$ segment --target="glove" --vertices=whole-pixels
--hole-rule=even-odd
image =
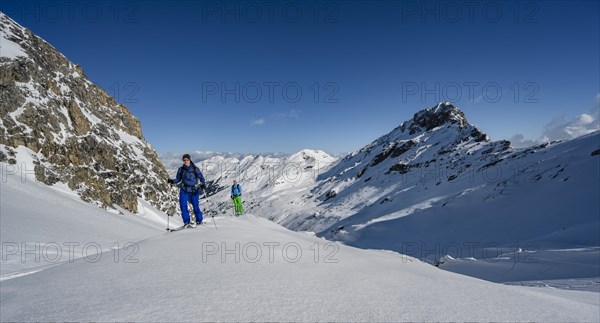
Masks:
[[[167,184],[174,184],[174,181],[173,180],[169,178],[167,182],[169,183]]]

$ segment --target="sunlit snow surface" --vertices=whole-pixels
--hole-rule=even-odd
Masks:
[[[21,250],[2,254],[2,280],[0,284],[0,320],[5,321],[597,321],[600,317],[600,300],[598,293],[534,287],[510,286],[488,282],[442,270],[413,258],[389,251],[359,249],[328,241],[303,232],[294,232],[253,214],[237,218],[227,216],[207,217],[202,227],[170,233],[165,232],[165,216],[149,208],[141,216],[105,211],[82,202],[64,186],[49,187],[29,179],[24,182],[16,175],[8,175],[2,184],[1,237],[3,247],[13,243],[29,245],[72,242],[81,245],[96,243],[102,247],[102,253],[83,252],[82,248],[75,250],[75,259],[69,261],[66,249],[62,251],[63,261],[50,262],[52,248],[43,249],[39,264]],[[30,150],[19,148],[17,163],[28,165]],[[12,170],[8,165],[2,164],[3,169]]]

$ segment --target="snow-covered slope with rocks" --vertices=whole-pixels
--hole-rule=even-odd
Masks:
[[[388,251],[359,249],[334,243],[302,232],[293,232],[265,219],[250,215],[240,218],[217,216],[198,228],[169,233],[164,232],[161,213],[155,210],[147,214],[147,220],[136,217],[123,217],[82,202],[62,185],[49,186],[33,181],[21,181],[19,175],[9,175],[10,186],[2,192],[2,244],[7,246],[26,245],[26,249],[2,249],[2,270],[7,266],[13,270],[20,266],[23,270],[4,275],[0,281],[0,321],[281,321],[483,321],[538,322],[597,321],[600,317],[600,300],[597,293],[502,285],[444,271],[416,259]],[[72,261],[65,243],[78,243]],[[50,212],[40,212],[39,206],[52,204],[57,206]],[[17,155],[25,159],[31,152],[19,147]],[[18,221],[44,224],[15,227]],[[36,207],[23,208],[22,200]],[[100,245],[103,253],[98,253],[95,244]],[[54,261],[60,255],[61,261]]]
[[[454,166],[459,170],[466,165],[474,167],[472,171],[455,172],[425,178],[401,179],[398,174],[391,178],[379,177],[379,183],[397,185],[396,189],[385,193],[353,214],[342,219],[333,226],[320,232],[323,236],[366,248],[385,248],[409,254],[434,263],[446,255],[461,259],[454,261],[443,260],[441,266],[495,281],[515,281],[543,279],[590,278],[597,290],[600,283],[600,209],[599,202],[600,158],[598,154],[600,135],[596,133],[565,142],[522,150],[508,150],[500,152],[494,159],[480,160],[480,154],[466,155],[470,160],[442,167],[435,172]],[[381,195],[388,187],[382,186],[373,190]],[[471,265],[490,270],[469,270]],[[331,208],[340,207],[332,202]]]
[[[164,231],[167,224],[167,216],[140,198],[137,202],[138,213],[134,215],[122,208],[104,210],[80,199],[79,195],[65,184],[59,182],[50,186],[36,180],[34,174],[15,171],[17,164],[32,169],[37,159],[35,152],[25,147],[21,146],[14,149],[16,164],[12,165],[1,161],[2,181],[0,189],[0,241],[2,245],[0,252],[0,281],[10,279],[42,270],[84,255],[91,257],[99,251],[106,251],[148,238]],[[181,224],[180,218],[170,218],[171,226]]]
[[[242,159],[214,157],[202,164],[208,179],[213,181],[215,194],[208,208],[223,214],[231,212],[229,189],[232,179],[237,178],[244,188],[245,207],[253,213],[263,216],[293,230],[312,231],[324,237],[360,247],[392,250],[411,255],[448,269],[495,281],[510,282],[536,279],[557,280],[569,278],[587,279],[586,286],[594,290],[600,289],[600,201],[600,133],[596,132],[570,141],[553,142],[524,149],[514,149],[507,140],[493,141],[478,128],[470,124],[462,111],[448,102],[417,112],[413,118],[358,151],[338,160],[316,151],[305,150],[286,158],[273,158],[248,156]],[[285,166],[289,170],[302,169],[305,173],[297,181],[294,173],[283,176]],[[570,262],[563,261],[565,250],[569,250]],[[280,165],[271,172],[267,171],[269,164]]]
[[[167,175],[154,150],[144,139],[139,121],[122,105],[118,103],[102,89],[88,80],[81,67],[72,63],[48,43],[0,12],[0,126],[0,161],[15,165],[15,149],[25,146],[33,151],[35,168],[22,171],[35,171],[36,179],[47,184],[65,183],[83,199],[103,207],[118,206],[133,212],[138,212],[138,197],[163,210],[174,209],[173,198],[165,184]]]
[[[441,103],[437,106],[417,112],[413,119],[405,122],[391,132],[377,139],[370,144],[340,160],[335,166],[319,177],[320,181],[312,192],[320,202],[312,214],[307,214],[304,218],[292,219],[284,225],[294,228],[321,231],[346,218],[368,210],[383,215],[402,210],[394,202],[396,196],[406,196],[410,190],[422,197],[424,191],[452,181],[458,176],[470,170],[476,170],[494,160],[507,151],[510,145],[507,141],[493,142],[478,129],[468,123],[462,111],[448,103]],[[416,200],[402,198],[408,203]]]
[[[280,223],[292,229],[317,231],[322,236],[364,248],[382,248],[411,255],[443,267],[490,280],[503,282],[542,279],[552,280],[582,277],[596,291],[600,286],[600,176],[600,133],[596,132],[570,141],[554,142],[524,149],[513,149],[508,141],[492,141],[477,128],[469,124],[461,110],[448,103],[441,103],[436,106],[416,113],[413,118],[359,151],[344,158],[320,177],[318,183],[311,192],[320,202],[312,209],[306,209],[303,216],[285,219]]]
[[[215,156],[198,163],[209,183],[210,206],[208,211],[217,214],[231,214],[230,188],[234,179],[238,180],[243,187],[244,207],[247,212],[269,214],[268,218],[277,222],[288,216],[295,216],[295,212],[304,210],[306,203],[315,203],[309,198],[310,190],[316,183],[318,175],[324,172],[338,160],[319,150],[306,149],[286,156],[260,155],[247,155],[240,158]],[[169,170],[174,175],[177,169]]]

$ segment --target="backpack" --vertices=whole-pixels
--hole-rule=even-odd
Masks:
[[[241,191],[239,184],[240,185],[239,183],[234,184],[236,185],[232,185],[232,191],[234,187],[239,191],[237,192]]]
[[[185,173],[189,173],[190,171],[184,170],[186,169],[182,166],[180,167],[181,175],[181,180],[183,181],[185,174]],[[192,171],[191,172],[193,172],[195,176],[196,180],[197,184],[199,180],[198,172],[197,174],[196,170],[199,168],[197,166],[193,165],[194,167]]]

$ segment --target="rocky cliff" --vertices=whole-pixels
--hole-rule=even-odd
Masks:
[[[0,12],[0,114],[2,118],[0,126],[0,161],[14,163],[14,147],[24,146],[35,152],[36,179],[49,185],[59,182],[65,182],[85,200],[107,208],[116,205],[135,213],[138,208],[138,199],[144,199],[163,211],[173,211],[173,199],[166,185],[167,175],[152,146],[146,142],[143,136],[140,121],[133,116],[128,109],[87,78],[81,66],[72,63],[56,49],[26,28],[21,26],[4,14]]]

